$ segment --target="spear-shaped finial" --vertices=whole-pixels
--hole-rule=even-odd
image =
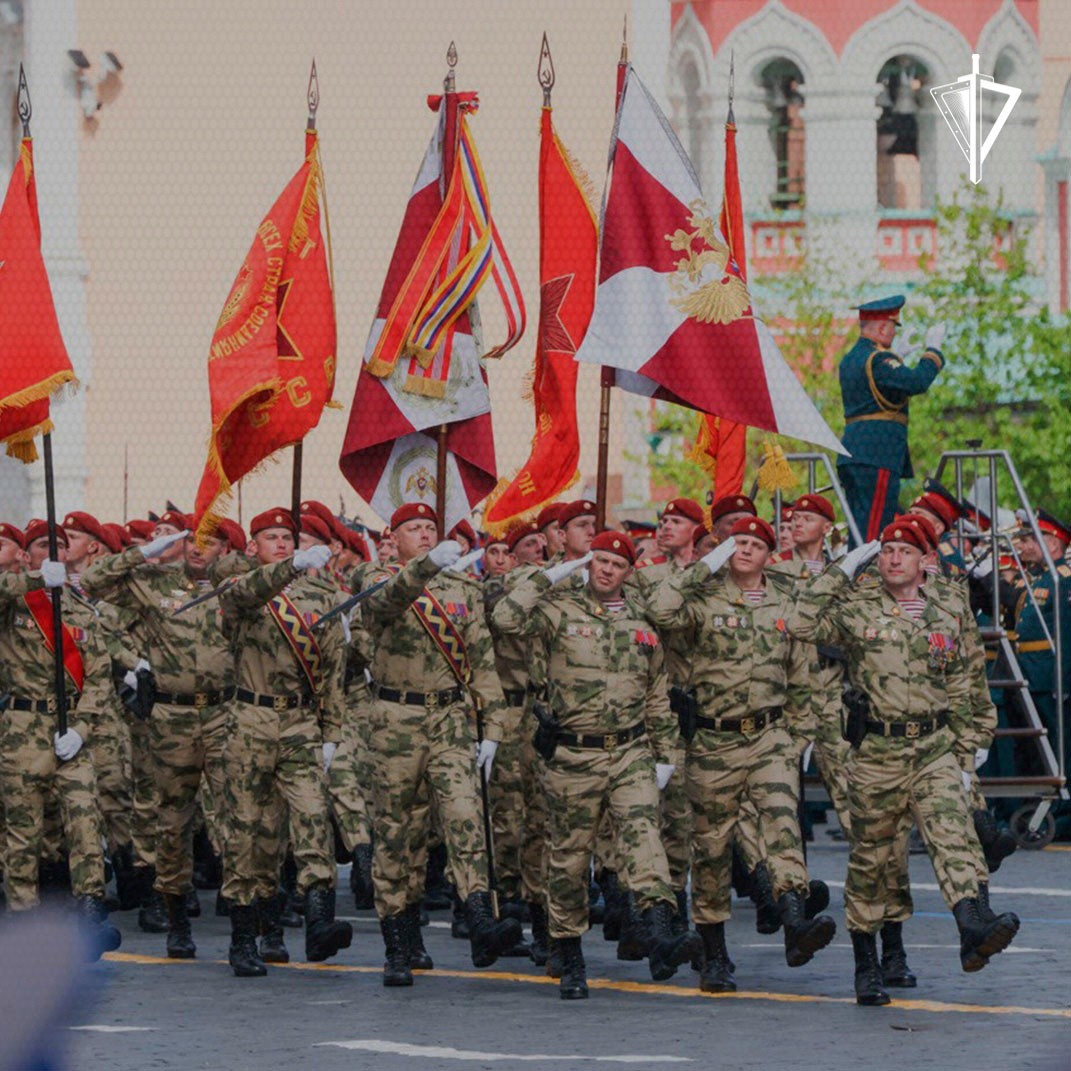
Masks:
[[[731,124],[735,125],[735,120],[733,110],[734,91],[735,79],[735,52],[731,50],[729,79],[728,100],[728,113],[727,122]]]
[[[623,64],[628,62],[628,45],[627,43],[628,29],[627,11],[624,16],[623,25],[623,31],[621,53],[619,62]]]
[[[18,114],[23,126],[23,137],[30,138],[30,120],[32,113],[32,109],[27,82],[22,64],[20,63],[17,99]]]
[[[546,32],[543,32],[538,73],[539,82],[543,89],[543,106],[549,108],[551,104],[551,92],[555,83],[555,72]]]
[[[316,113],[318,108],[320,97],[315,59],[312,60],[307,92],[308,116],[308,129],[313,130],[316,125]]]
[[[444,88],[446,92],[455,92],[455,70],[458,60],[458,55],[454,41],[451,41],[447,51],[447,56],[448,72],[444,82]]]

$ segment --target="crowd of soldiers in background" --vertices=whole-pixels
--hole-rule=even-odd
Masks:
[[[860,1004],[887,1004],[889,987],[915,987],[901,932],[911,913],[907,838],[917,823],[961,936],[962,969],[979,970],[1016,936],[1018,918],[989,908],[988,876],[1016,846],[987,807],[978,784],[997,720],[977,627],[994,578],[962,533],[986,550],[989,519],[934,484],[873,543],[848,551],[829,498],[809,493],[779,511],[777,531],[742,494],[703,507],[686,497],[670,500],[654,524],[598,533],[593,501],[555,504],[497,534],[479,533],[463,521],[440,542],[434,510],[419,502],[400,507],[384,532],[360,534],[317,501],[265,511],[244,529],[223,519],[198,543],[180,510],[118,526],[75,511],[59,526],[59,562],[49,561],[47,525],[0,525],[0,782],[4,886],[9,910],[31,910],[46,887],[74,894],[98,955],[120,944],[107,912],[136,910],[140,929],[165,935],[168,957],[195,957],[191,920],[202,912],[196,889],[219,888],[214,911],[231,918],[230,962],[236,976],[263,976],[267,964],[289,961],[285,929],[304,925],[306,959],[321,962],[352,943],[352,926],[336,917],[337,866],[348,863],[354,908],[377,911],[386,953],[383,984],[401,986],[434,966],[420,934],[429,910],[452,909],[452,935],[470,942],[474,966],[523,956],[559,979],[563,999],[588,996],[581,938],[595,919],[622,961],[643,960],[658,981],[690,962],[705,992],[735,991],[735,967],[724,941],[733,888],[754,900],[759,933],[782,932],[788,966],[803,966],[834,937],[827,887],[808,877],[800,819],[801,771],[814,762],[851,850],[845,899]],[[1027,528],[1015,540],[1021,569],[1001,556],[1006,624],[1017,630],[1024,668],[1050,731],[1055,731],[1051,608],[1068,601],[1067,526],[1039,512],[1038,525],[1061,574],[1057,591],[1042,574],[1040,546]],[[49,590],[61,587],[69,727],[57,733]]]

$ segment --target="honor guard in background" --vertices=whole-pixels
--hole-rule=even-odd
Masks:
[[[975,750],[970,673],[963,646],[964,620],[941,604],[926,584],[921,562],[929,547],[921,527],[897,521],[885,528],[880,540],[855,549],[801,591],[789,628],[805,642],[840,644],[847,653],[850,677],[868,701],[858,708],[848,729],[854,748],[848,767],[848,795],[851,818],[851,851],[845,893],[846,916],[855,955],[855,990],[858,1004],[888,1004],[875,938],[886,918],[888,876],[904,826],[916,819],[927,845],[942,894],[954,914],[961,938],[961,965],[965,971],[977,971],[1012,941],[1020,923],[1012,913],[997,916],[981,910],[967,799],[957,750]],[[877,555],[880,583],[850,584],[857,570]]]
[[[495,605],[494,623],[503,633],[527,636],[539,643],[546,659],[549,715],[541,729],[544,740],[544,783],[548,812],[548,895],[551,938],[560,948],[562,966],[560,994],[564,1000],[588,997],[581,937],[588,928],[588,872],[599,826],[607,812],[629,890],[643,914],[651,976],[664,981],[700,950],[695,933],[672,935],[672,919],[676,906],[659,831],[659,794],[673,775],[680,745],[678,728],[670,710],[661,643],[645,618],[642,602],[624,588],[636,556],[630,540],[624,533],[604,532],[593,538],[588,582],[551,587],[585,565],[584,557],[561,563],[520,582]]]
[[[257,567],[235,579],[220,596],[225,630],[237,653],[231,730],[225,745],[226,831],[224,896],[232,902],[230,964],[238,977],[265,975],[266,968],[256,949],[257,901],[277,903],[278,853],[278,796],[286,801],[299,890],[306,895],[306,960],[323,961],[352,943],[352,926],[335,920],[335,865],[332,848],[325,776],[342,735],[344,640],[339,622],[313,632],[315,621],[337,603],[337,588],[308,572],[325,568],[331,551],[323,545],[295,551],[297,528],[291,511],[277,507],[253,518],[249,530],[257,552]]]
[[[489,776],[497,747],[506,734],[506,706],[496,673],[491,636],[485,620],[482,589],[476,580],[450,569],[460,558],[460,545],[450,540],[436,545],[437,519],[429,505],[405,504],[392,515],[391,526],[401,565],[366,571],[363,586],[389,581],[362,604],[363,618],[375,646],[372,668],[374,698],[370,740],[375,768],[373,873],[376,907],[386,950],[383,981],[386,986],[412,985],[411,956],[422,951],[419,929],[419,896],[412,898],[414,836],[428,836],[422,803],[428,794],[439,816],[455,886],[464,905],[474,966],[487,967],[522,938],[521,924],[514,919],[495,920],[488,883],[487,850],[477,776]],[[478,731],[482,727],[478,756],[474,763]]]
[[[940,348],[944,335],[944,325],[932,325],[925,334],[925,351],[915,367],[908,367],[891,348],[905,300],[901,295],[864,303],[857,307],[860,322],[859,337],[840,360],[839,375],[846,426],[842,441],[851,457],[838,457],[837,464],[849,507],[864,541],[873,540],[898,512],[900,480],[913,476],[908,446],[908,403],[911,396],[926,392],[945,363]]]

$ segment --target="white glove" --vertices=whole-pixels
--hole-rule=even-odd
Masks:
[[[344,637],[344,641],[347,646],[352,642],[352,633],[350,623],[349,615],[344,613],[339,616]]]
[[[592,551],[579,558],[562,562],[544,569],[543,573],[552,584],[556,584],[587,564],[593,557]]]
[[[144,558],[148,559],[157,557],[174,544],[188,537],[190,533],[187,529],[177,533],[161,535],[143,544],[138,547]]]
[[[972,774],[967,771],[961,771],[961,777],[965,793],[970,794]]]
[[[810,742],[807,746],[802,755],[802,767],[805,771],[809,767],[814,749],[814,744]]]
[[[735,537],[729,536],[726,540],[702,557],[699,561],[707,566],[712,575],[717,573],[732,556],[735,551]]]
[[[456,564],[461,558],[461,546],[456,540],[444,540],[429,551],[427,557],[440,571]]]
[[[477,562],[483,557],[485,552],[484,548],[479,548],[457,559],[453,564],[446,567],[447,571],[462,573],[471,565]]]
[[[54,733],[54,749],[58,758],[63,761],[69,761],[77,755],[83,744],[83,737],[73,729],[68,729],[62,736],[58,733]]]
[[[975,770],[979,769],[987,760],[989,756],[989,748],[981,748],[976,751],[975,756]]]
[[[940,323],[931,326],[927,329],[924,338],[924,344],[926,349],[940,350],[942,344],[945,336],[946,329],[944,324]]]
[[[993,559],[991,554],[987,554],[985,557],[973,565],[969,570],[969,574],[976,578],[984,578],[990,575],[993,570]]]
[[[334,742],[324,742],[322,745],[322,760],[324,773],[328,772],[334,757],[337,750],[338,744]]]
[[[842,570],[849,579],[853,578],[860,568],[877,556],[881,548],[880,540],[873,540],[849,552],[836,562],[836,566]]]
[[[664,790],[670,779],[675,771],[676,767],[674,764],[668,764],[656,763],[655,769],[657,786],[659,791]]]
[[[484,779],[489,780],[493,763],[498,747],[498,742],[486,739],[479,743],[477,754],[477,768],[483,770]]]
[[[331,556],[331,550],[327,545],[317,544],[306,549],[296,551],[293,556],[293,565],[296,570],[302,571],[312,569],[322,569],[327,563]]]
[[[144,659],[139,659],[133,669],[126,672],[123,678],[124,683],[129,687],[136,690],[137,686],[137,672],[144,670],[150,670],[152,666]]]
[[[64,563],[47,559],[41,563],[40,572],[46,588],[51,589],[61,587],[65,584],[67,577],[66,567]]]

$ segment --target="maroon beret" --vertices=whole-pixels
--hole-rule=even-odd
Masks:
[[[772,526],[762,518],[756,516],[740,517],[730,528],[730,535],[748,535],[766,542],[771,551],[776,547],[777,539]]]
[[[437,515],[434,509],[425,503],[405,503],[392,513],[389,526],[392,531],[396,530],[400,525],[412,520],[429,520],[434,523],[438,523]]]
[[[24,535],[24,546],[27,550],[33,542],[42,537],[48,537],[48,526],[46,521],[41,519],[32,519],[26,527]],[[57,540],[65,547],[69,546],[64,528],[57,526]]]
[[[275,507],[255,516],[250,523],[250,536],[256,536],[259,532],[272,528],[285,528],[296,536],[298,531],[292,513],[288,508],[280,507]]]
[[[63,528],[83,533],[100,542],[107,544],[107,540],[103,532],[100,522],[94,516],[82,511],[75,511],[67,514],[62,523]]]
[[[703,522],[703,510],[697,502],[688,498],[675,498],[668,502],[662,512],[662,516],[679,516],[698,524]]]
[[[608,552],[619,556],[627,560],[631,564],[635,563],[636,554],[634,545],[628,535],[619,531],[606,530],[596,535],[592,541],[591,550]]]
[[[720,518],[728,514],[738,512],[744,512],[757,516],[757,511],[753,502],[749,497],[742,495],[729,495],[716,500],[711,507],[711,521],[712,525]]]
[[[579,517],[589,515],[594,517],[596,513],[596,504],[590,500],[582,499],[567,504],[561,507],[558,517],[559,524],[564,528],[570,521]]]
[[[832,503],[825,497],[818,494],[810,493],[802,496],[793,504],[792,510],[818,514],[832,523],[835,519],[835,513]]]

